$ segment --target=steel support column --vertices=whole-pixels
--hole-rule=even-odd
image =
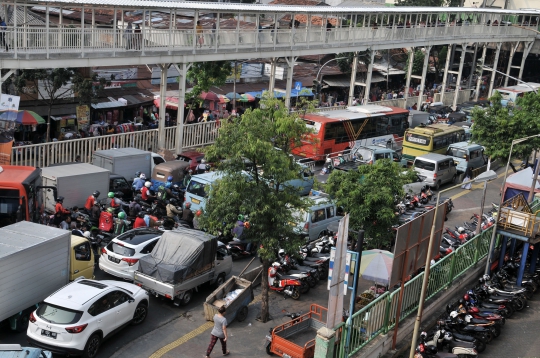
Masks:
[[[440,96],[440,101],[443,102],[446,89],[447,80],[448,76],[448,72],[451,59],[453,59],[452,55],[452,51],[450,49],[451,46],[447,46],[447,54],[445,66],[443,74],[443,79]]]
[[[185,112],[184,106],[185,102],[186,86],[186,82],[187,72],[191,65],[186,63],[182,63],[178,64],[172,64],[179,73],[179,79],[178,77],[179,85],[178,108],[177,116],[176,137],[176,154],[182,153],[183,143],[183,130],[185,122],[184,114]]]
[[[275,75],[278,57],[274,57],[272,59],[271,57],[270,70],[270,77],[268,90],[269,90],[271,96],[273,96],[274,92],[275,80]]]
[[[506,254],[506,251],[508,243],[508,239],[506,236],[502,236],[502,241],[501,245],[499,261],[498,262],[498,266],[500,267],[502,262],[504,262],[504,258]],[[489,269],[491,273],[491,265],[489,268]]]
[[[476,43],[474,49],[473,59],[469,76],[467,87],[469,90],[472,86],[472,81],[475,68],[476,64],[477,55],[478,49],[478,43]]]
[[[496,70],[497,68],[501,47],[502,47],[502,43],[497,43],[497,45],[495,57],[493,65],[492,64],[492,69]],[[491,76],[489,88],[488,92],[487,97],[490,97],[493,90],[494,85],[496,76],[496,72],[495,71],[491,71]]]
[[[522,59],[519,71],[518,77],[521,81],[522,77],[526,59],[528,56],[531,50],[533,45],[534,45],[534,41],[532,41],[530,42],[524,43],[524,47],[523,52]]]
[[[297,57],[293,56],[289,56],[291,57],[285,57],[288,67],[287,72],[286,91],[285,106],[290,109],[291,102],[291,98],[292,83],[294,67]]]
[[[413,66],[414,58],[414,53],[415,49],[411,47],[412,48],[408,48],[408,66],[406,80],[404,98],[405,99],[404,103],[404,107],[406,110],[407,106],[407,102],[409,95],[410,85]]]
[[[527,257],[529,246],[528,242],[524,242],[521,260],[516,282],[516,285],[521,286],[525,269],[525,266],[527,261]]]
[[[456,110],[457,102],[459,94],[459,90],[460,86],[464,63],[467,52],[467,45],[462,43],[461,48],[461,54],[456,83],[454,94],[453,104],[452,106],[453,110]]]
[[[478,78],[477,79],[476,87],[475,96],[474,100],[477,102],[480,94],[480,86],[481,88],[483,70],[482,69],[478,75],[477,73]],[[483,47],[481,61],[483,64],[485,61],[485,60],[487,49],[487,44],[485,43],[484,42]]]
[[[367,70],[365,86],[365,91],[364,96],[365,102],[366,104],[369,100],[371,82],[372,78],[373,66],[375,51],[371,51],[370,61]]]
[[[168,70],[171,64],[158,64],[161,72],[160,85],[160,105],[159,109],[158,130],[158,148],[161,149],[170,149],[165,147],[165,123],[166,101],[167,80],[168,74]]]
[[[423,100],[423,98],[425,83],[427,72],[429,62],[430,52],[432,47],[431,46],[427,46],[425,47],[424,60],[422,74],[421,79],[420,90],[418,100],[419,104],[419,108],[420,108]]]
[[[349,92],[348,102],[348,106],[352,106],[353,101],[354,97],[354,93],[356,78],[357,73],[358,57],[358,52],[354,52],[352,68],[350,85]]]
[[[504,84],[505,87],[508,86],[508,82],[510,74],[512,68],[513,58],[518,47],[520,43],[519,41],[515,43],[515,46],[511,44],[510,52],[509,57],[508,63]]]

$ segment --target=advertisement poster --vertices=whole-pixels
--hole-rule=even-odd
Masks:
[[[20,97],[6,94],[1,94],[0,97],[0,165],[9,165],[11,161],[11,155],[13,140],[13,135],[16,124],[17,113],[19,109]]]
[[[89,107],[86,105],[76,106],[76,113],[78,125],[78,129],[82,129],[89,125],[89,115],[90,117]]]

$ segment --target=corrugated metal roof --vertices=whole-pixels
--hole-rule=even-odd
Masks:
[[[349,13],[422,13],[483,13],[506,14],[531,14],[540,15],[540,12],[531,10],[507,10],[487,8],[424,7],[338,7],[296,6],[278,5],[248,4],[218,3],[211,3],[179,1],[123,0],[55,0],[48,2],[49,5],[66,4],[71,7],[75,7],[83,5],[98,6],[123,7],[127,9],[156,9],[160,8],[169,9],[196,10],[202,10],[206,11],[211,10],[215,12],[220,11],[228,12],[233,11],[244,11],[250,13],[264,12],[279,13],[322,13],[326,14]],[[44,2],[27,0],[27,4],[41,4]]]
[[[112,108],[125,107],[124,103],[120,101],[111,101],[109,102],[103,102],[91,105],[93,109],[103,109]]]
[[[20,26],[25,23],[24,18],[24,8],[21,6],[17,6],[17,11],[12,11],[13,7],[10,7],[9,16],[5,16],[0,10],[1,15],[5,20],[8,25],[12,25],[15,23],[15,19],[14,15],[16,12],[17,18],[17,25]],[[27,13],[26,24],[29,26],[42,26],[46,25],[45,20],[40,16],[33,12],[28,10]]]

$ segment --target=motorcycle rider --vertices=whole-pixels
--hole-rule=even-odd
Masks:
[[[147,203],[151,205],[155,197],[150,191],[150,188],[152,185],[150,181],[147,181],[144,185],[144,186],[141,190],[141,198]]]
[[[186,222],[191,226],[189,227],[193,227],[193,219],[194,215],[190,208],[191,206],[191,202],[190,204],[189,202],[185,204],[185,207],[182,214],[182,220]]]
[[[233,238],[234,241],[238,241],[245,242],[243,233],[245,228],[247,228],[245,219],[244,215],[240,214],[236,223],[235,226],[231,231]],[[251,252],[252,243],[248,241],[245,250],[247,252]]]
[[[70,210],[64,209],[62,204],[63,204],[64,197],[62,196],[58,196],[56,200],[54,220],[53,219],[53,224],[56,226],[60,225],[60,224],[64,219],[64,218],[70,214]]]
[[[279,279],[277,279],[277,273],[280,266],[280,264],[276,262],[275,262],[269,267],[268,272],[268,282],[269,286],[271,286],[278,287],[279,283]]]
[[[196,168],[196,173],[198,174],[202,174],[206,172],[207,171],[207,167],[205,159],[201,159],[200,165],[199,163]]]
[[[140,175],[134,180],[133,185],[132,187],[135,192],[135,193],[139,193],[144,186],[145,182],[146,182],[146,178],[144,173],[140,173]]]
[[[116,202],[115,197],[115,193],[113,192],[109,192],[107,196],[108,196],[106,203],[107,208],[111,207],[111,208],[115,209],[115,211],[120,209],[120,205]]]
[[[140,204],[140,199],[136,197],[135,197],[133,201],[130,203],[129,208],[129,216],[132,217],[136,217],[141,210],[142,212],[142,208]]]
[[[172,190],[171,189],[173,185],[172,184],[173,177],[169,176],[167,179],[167,182],[159,187],[156,196],[158,200],[164,201],[170,198],[174,198],[178,199],[178,196],[174,194]]]
[[[202,214],[202,210],[200,209],[198,210],[197,210],[193,219],[193,228],[197,230],[200,230],[199,219]]]
[[[134,230],[136,228],[145,227],[147,226],[145,220],[144,222],[145,213],[141,211],[142,212],[139,212],[133,226]]]
[[[170,199],[166,206],[167,213],[167,217],[172,218],[175,222],[179,222],[179,217],[177,217],[182,215],[182,210],[178,210],[177,208],[178,202],[175,198],[171,198],[173,199]]]
[[[98,202],[95,202],[89,213],[90,220],[93,222],[97,223],[99,221],[100,213],[101,215],[101,210],[100,206]]]
[[[120,212],[114,222],[113,235],[117,236],[123,233],[128,230],[129,230],[129,226],[130,222],[126,219],[125,221],[126,215],[124,212]]]
[[[187,187],[191,179],[193,171],[192,169],[189,169],[187,174],[184,176],[183,183],[184,188],[188,188]]]
[[[85,209],[89,212],[90,212],[100,194],[101,193],[97,190],[96,189],[87,199],[85,205]]]

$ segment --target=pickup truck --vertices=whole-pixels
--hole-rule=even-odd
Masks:
[[[174,305],[187,305],[191,300],[194,292],[198,292],[198,287],[206,283],[218,286],[225,282],[226,277],[232,270],[232,258],[223,244],[219,246],[216,238],[197,230],[180,228],[164,233],[150,254],[141,258],[139,262],[139,268],[134,274],[134,283],[156,296],[162,296],[174,301]]]

